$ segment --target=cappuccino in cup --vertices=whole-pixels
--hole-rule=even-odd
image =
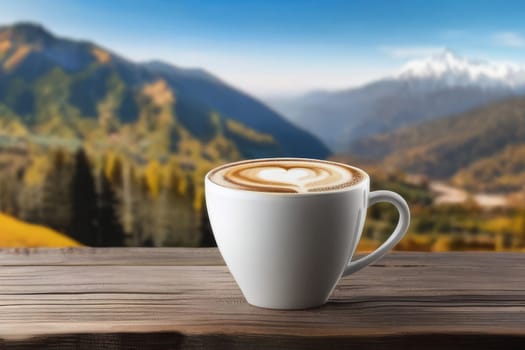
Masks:
[[[368,174],[361,169],[345,164],[321,160],[297,158],[271,158],[250,160],[227,164],[211,170],[205,177],[205,189],[206,203],[211,225],[219,250],[248,303],[257,307],[280,309],[299,309],[320,306],[327,301],[338,280],[357,271],[381,258],[403,237],[409,225],[410,215],[408,206],[402,197],[391,191],[369,191],[370,180]],[[395,206],[399,212],[399,222],[391,235],[378,249],[362,258],[351,261],[363,230],[367,207],[379,202],[386,202]]]
[[[267,159],[249,161],[223,166],[210,173],[210,180],[221,186],[243,190],[264,192],[293,193],[320,192],[338,190],[355,184],[363,180],[363,174],[356,169],[346,165],[327,161],[313,160],[281,159],[277,160]]]

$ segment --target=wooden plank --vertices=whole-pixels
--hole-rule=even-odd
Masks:
[[[365,348],[400,348],[409,346],[419,348],[458,348],[481,342],[484,346],[505,344],[509,346],[525,345],[525,254],[467,253],[395,253],[356,274],[342,280],[327,305],[316,309],[293,311],[280,311],[260,309],[247,305],[215,249],[169,249],[89,249],[89,252],[60,250],[31,250],[25,255],[9,250],[0,253],[0,345],[24,348],[30,345],[52,349],[68,347],[85,348],[198,348],[208,347],[230,349],[247,348],[343,348],[350,345]]]
[[[139,265],[143,266],[160,265],[223,265],[224,263],[217,249],[212,248],[99,248],[73,248],[0,248],[0,266],[33,265],[63,266],[66,265],[125,265],[130,266]]]
[[[395,349],[412,350],[439,350],[492,349],[496,350],[509,349],[523,349],[524,341],[521,337],[484,334],[419,334],[415,335],[409,334],[391,336],[357,337],[351,339],[343,337],[300,337],[284,336],[276,338],[267,336],[239,334],[235,336],[221,335],[223,334],[209,335],[185,336],[179,333],[160,332],[158,333],[122,333],[58,335],[6,342],[0,339],[0,349],[27,349],[52,350],[77,349],[81,350],[106,349],[135,349],[139,350],[148,349],[198,349],[231,350],[294,349],[302,349],[306,350],[317,349],[328,350],[332,349],[387,350]]]
[[[142,265],[224,265],[224,261],[216,248],[103,248],[73,247],[71,248],[0,248],[0,266],[48,265],[52,266],[77,265]],[[522,258],[522,253],[449,252],[445,253],[409,252],[395,252],[388,254],[389,265],[405,265],[409,267],[425,266],[427,257],[432,256],[431,264],[439,266],[453,266],[459,258],[464,259],[464,263],[478,266],[492,263],[492,259],[497,259],[499,266],[506,266],[515,264],[517,259]],[[385,260],[382,260],[373,265],[381,266]]]

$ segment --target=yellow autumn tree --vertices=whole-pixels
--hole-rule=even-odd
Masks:
[[[123,175],[122,162],[120,156],[111,151],[106,154],[104,168],[104,173],[109,180],[111,184],[115,185],[121,183]]]
[[[147,187],[148,185],[149,192],[152,198],[157,198],[159,194],[160,190],[161,178],[161,165],[158,160],[154,160],[149,162],[146,168],[145,172],[145,176]]]

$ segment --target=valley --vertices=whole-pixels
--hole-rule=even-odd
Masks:
[[[471,250],[522,251],[525,244],[525,207],[523,203],[523,194],[519,195],[522,200],[516,200],[515,194],[496,194],[470,193],[464,190],[439,181],[415,184],[400,174],[382,177],[377,172],[373,176],[381,179],[373,187],[379,189],[387,188],[395,190],[400,193],[411,203],[412,223],[407,236],[396,249],[401,250],[419,250],[434,251]],[[394,227],[396,215],[388,214],[383,214],[377,218],[372,206],[365,229],[366,246],[371,247],[376,247],[384,240]],[[382,206],[378,212],[393,210],[387,206]]]
[[[468,201],[471,200],[479,206],[483,208],[500,208],[507,207],[509,203],[507,196],[503,194],[470,193],[460,188],[452,186],[442,182],[434,181],[429,184],[429,189],[437,195],[434,201],[434,205],[451,204],[464,204]]]

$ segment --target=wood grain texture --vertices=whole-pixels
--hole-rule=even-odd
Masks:
[[[0,248],[0,266],[12,266],[35,265],[43,266],[88,265],[92,266],[107,265],[126,265],[130,266],[137,265],[145,266],[166,265],[225,265],[217,249],[213,248],[175,248],[89,248],[85,247],[79,248]]]
[[[35,346],[41,349],[83,348],[170,349],[198,349],[210,347],[220,349],[264,348],[337,349],[356,346],[367,349],[396,348],[412,349],[465,348],[478,344],[479,348],[525,347],[525,253],[394,253],[375,264],[341,281],[327,304],[321,308],[295,311],[278,311],[255,308],[246,303],[215,249],[95,249],[0,250],[0,348],[24,348]]]

